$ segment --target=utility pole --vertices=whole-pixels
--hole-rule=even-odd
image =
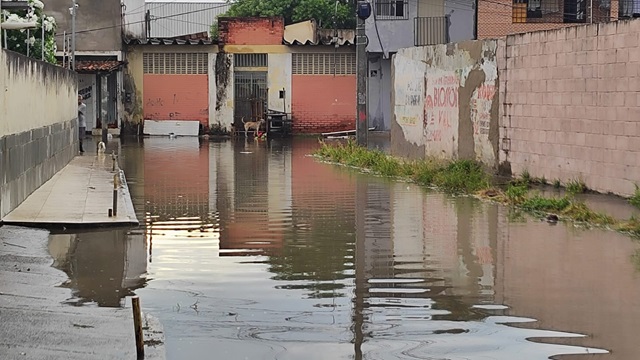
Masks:
[[[72,6],[71,10],[72,20],[72,34],[71,65],[71,69],[75,71],[75,60],[76,38],[76,19],[77,7],[76,0],[72,0]]]
[[[367,99],[367,60],[366,51],[367,39],[365,29],[365,21],[371,14],[371,6],[369,2],[363,1],[358,1],[357,6],[356,42],[357,82],[357,113],[356,136],[358,145],[366,147],[368,143]]]

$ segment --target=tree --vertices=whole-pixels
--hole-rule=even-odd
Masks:
[[[325,28],[355,28],[355,2],[347,0],[340,0],[336,1],[330,0],[237,0],[232,2],[229,0],[231,4],[230,9],[222,16],[237,17],[267,16],[271,17],[280,16],[284,18],[286,24],[315,19],[320,27]]]
[[[37,27],[28,31],[23,29],[19,30],[7,30],[7,49],[25,55],[28,53],[31,58],[41,59],[42,54],[41,49],[44,45],[44,61],[52,63],[56,63],[56,59],[55,54],[57,49],[55,39],[56,23],[54,18],[44,14],[44,3],[39,0],[28,0],[30,8],[27,10],[23,10],[10,12],[6,10],[2,11],[2,19],[12,22],[37,22]],[[42,36],[42,30],[43,26],[45,31],[44,42]],[[2,38],[2,46],[6,39]],[[1,35],[4,37],[4,30]]]

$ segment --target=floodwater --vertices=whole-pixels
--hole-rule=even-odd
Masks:
[[[130,306],[127,296],[139,295],[144,309],[164,324],[168,359],[548,359],[637,359],[640,353],[636,331],[640,320],[640,244],[626,237],[602,230],[582,230],[563,224],[552,225],[513,212],[504,207],[465,197],[452,197],[415,186],[358,173],[343,167],[321,163],[308,156],[318,144],[314,139],[274,140],[267,142],[224,141],[210,142],[187,138],[149,138],[139,142],[129,140],[117,145],[139,219],[144,223],[139,228],[52,235],[49,246],[57,267],[67,272],[74,297],[68,303],[78,306]]]

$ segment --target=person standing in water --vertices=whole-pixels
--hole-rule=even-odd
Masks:
[[[86,135],[86,119],[85,115],[87,106],[83,101],[83,98],[80,94],[78,97],[78,112],[79,134],[79,149],[82,154],[84,152],[83,145],[83,140]]]

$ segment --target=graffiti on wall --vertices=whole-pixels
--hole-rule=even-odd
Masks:
[[[424,92],[425,93],[424,85],[425,63],[404,57],[394,59],[394,63],[396,74],[395,83],[400,85],[393,87],[395,101],[394,106],[395,119],[402,129],[403,134],[406,141],[419,146],[424,145],[423,126]]]
[[[84,100],[90,99],[92,96],[93,88],[92,86],[88,86],[79,90],[78,93]]]
[[[496,89],[495,85],[484,83],[478,88],[473,93],[470,104],[471,118],[473,126],[474,135],[487,135],[488,137],[490,127],[491,117],[491,109]]]
[[[426,76],[424,81],[426,91],[424,103],[424,135],[427,142],[440,142],[451,133],[457,132],[458,114],[459,103],[458,102],[459,80],[455,74],[447,74],[434,77]]]

